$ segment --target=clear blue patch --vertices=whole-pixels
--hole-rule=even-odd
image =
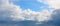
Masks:
[[[29,8],[30,9],[34,11],[41,11],[43,9],[39,7],[43,6],[46,6],[47,9],[47,5],[44,4],[36,1],[37,0],[20,0],[18,1],[14,1],[15,4],[21,6],[22,9],[24,10]]]

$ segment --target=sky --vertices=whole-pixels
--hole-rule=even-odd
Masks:
[[[41,26],[60,26],[59,24],[60,24],[60,0],[0,0],[0,24],[1,22],[3,23],[4,21],[7,21],[7,23],[10,23],[10,21],[19,23],[20,25],[23,26],[23,24],[25,24],[25,26],[29,26],[30,25],[32,26],[35,25],[35,26],[40,26],[41,25]],[[22,23],[20,24],[19,21],[22,21]],[[28,23],[28,22],[32,22],[32,23]],[[27,21],[27,24],[26,24]],[[26,25],[29,24],[29,25]],[[34,24],[32,25],[32,24]],[[2,21],[3,21],[3,22]],[[35,22],[36,21],[36,22]],[[24,22],[25,22],[25,23]],[[35,22],[35,23],[34,23]],[[3,24],[2,24],[3,25]],[[21,24],[22,24],[22,25]]]
[[[15,1],[13,0],[14,4],[21,6],[21,7],[24,11],[26,9],[31,9],[33,11],[38,11],[36,12],[43,10],[43,8],[48,9],[49,9],[49,6],[48,5],[41,2],[39,2],[36,0],[19,0]]]

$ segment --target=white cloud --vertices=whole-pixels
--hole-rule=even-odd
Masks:
[[[51,10],[51,11],[48,11],[48,10],[43,10],[39,12],[36,12],[29,9],[26,10],[23,10],[20,8],[20,6],[17,6],[17,5],[10,3],[8,1],[6,2],[4,1],[3,3],[0,3],[0,20],[10,21],[11,20],[11,21],[20,21],[20,20],[34,20],[34,21],[37,21],[40,22],[40,21],[44,21],[42,22],[43,23],[42,26],[54,26],[57,23],[57,25],[56,26],[60,24],[59,22],[60,22],[60,16],[59,16],[60,15],[60,9],[57,9],[57,10]],[[53,21],[51,21],[51,18],[53,19]],[[40,25],[40,23],[36,23]],[[45,21],[48,21],[48,22],[45,22]],[[50,21],[47,20],[50,20]],[[8,3],[7,3],[8,2]],[[51,22],[50,22],[51,21]],[[45,22],[45,23],[44,22]]]
[[[40,21],[38,22],[48,20],[51,13],[52,12],[50,12],[47,10],[43,10],[39,12],[36,12],[29,9],[25,10],[23,10],[20,8],[21,7],[16,5],[12,3],[7,2],[10,0],[3,0],[3,1],[0,6],[0,13],[2,13],[0,16],[1,20],[5,20],[6,18],[5,17],[9,18],[9,20],[17,21],[24,20],[31,20]],[[1,17],[2,17],[2,18],[1,19]],[[10,18],[11,18],[11,19],[10,20]]]
[[[60,10],[60,0],[40,0],[41,1],[37,0],[38,2],[42,1],[43,3],[48,4],[51,8],[55,8],[52,10],[51,18],[54,18],[52,17],[54,15],[54,16],[56,15],[56,21],[58,16],[59,17],[58,15],[59,15],[59,10]],[[55,10],[56,10],[56,11]],[[54,11],[55,11],[55,12]],[[53,12],[54,12],[54,13]],[[60,19],[60,18],[59,19]]]
[[[49,19],[53,19],[48,21],[44,23],[43,22],[44,26],[47,25],[51,26],[49,25],[54,26],[60,26],[59,23],[60,25],[60,0],[42,0],[44,1],[41,0],[37,2],[43,1],[42,2],[46,4],[47,4],[52,8],[54,8],[54,11],[53,9],[51,13],[53,13],[49,16],[52,18]]]
[[[8,17],[13,18],[11,19],[16,20],[14,19],[19,20],[17,19],[21,20],[19,19],[23,20],[25,18],[20,15],[22,12],[21,13],[21,8],[19,6],[12,4],[11,5],[8,1],[10,0],[2,0],[2,2],[0,6],[0,12],[4,14],[2,14],[1,13],[2,17],[2,21],[4,17]],[[4,15],[6,16],[3,17],[3,15]],[[8,3],[7,4],[7,2],[8,2]]]
[[[58,9],[60,8],[60,0],[37,0],[38,2],[42,2],[41,1],[46,4],[47,4],[53,8]]]
[[[42,21],[48,20],[50,17],[49,17],[51,13],[52,12],[50,12],[47,10],[43,10],[40,12],[31,11],[30,9],[26,10],[25,10],[23,14],[25,18],[26,16],[27,19],[25,20],[31,20]]]

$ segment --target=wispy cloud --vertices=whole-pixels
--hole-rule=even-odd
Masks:
[[[38,2],[42,2],[46,4],[47,4],[53,8],[58,9],[60,8],[60,0],[37,0]]]

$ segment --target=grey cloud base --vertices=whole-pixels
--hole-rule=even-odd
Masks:
[[[55,9],[51,15],[52,20],[44,21],[43,20],[42,24],[35,24],[39,22],[35,21],[27,20],[21,21],[9,21],[3,20],[5,21],[1,20],[0,21],[0,26],[56,26],[60,26],[60,15],[59,17],[60,13],[60,9],[57,9],[56,11]],[[8,24],[9,25],[7,25],[7,24]]]

